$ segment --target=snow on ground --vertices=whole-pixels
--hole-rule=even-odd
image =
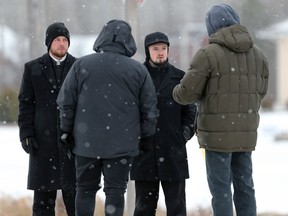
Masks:
[[[261,117],[259,129],[258,142],[256,150],[253,154],[254,175],[254,179],[258,209],[258,213],[273,212],[281,214],[288,214],[287,198],[288,194],[288,171],[287,167],[288,161],[288,140],[284,141],[275,141],[275,135],[282,133],[288,133],[288,112],[280,111],[275,112],[261,112]],[[0,158],[0,170],[1,174],[0,181],[0,196],[8,195],[13,197],[28,196],[32,196],[32,191],[26,190],[28,162],[28,155],[22,150],[20,142],[18,140],[18,126],[5,126],[0,126],[0,141],[1,145]],[[202,150],[198,148],[196,136],[187,144],[190,178],[186,182],[187,209],[196,209],[199,207],[209,207],[211,198],[206,179],[204,155]],[[162,193],[160,196],[159,205],[164,207],[164,198]],[[99,193],[100,196],[104,197],[102,189]]]

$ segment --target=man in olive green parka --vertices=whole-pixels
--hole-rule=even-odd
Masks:
[[[269,72],[267,60],[260,50],[255,46],[252,38],[247,29],[240,23],[240,19],[236,12],[231,6],[224,4],[212,6],[206,16],[206,24],[209,37],[209,45],[197,51],[191,62],[189,70],[179,84],[173,89],[173,98],[179,103],[185,105],[198,101],[200,105],[197,123],[199,147],[206,149],[206,166],[208,183],[212,197],[212,205],[215,216],[233,216],[233,202],[238,215],[256,216],[256,205],[254,187],[252,175],[252,164],[251,153],[255,148],[257,140],[257,129],[259,125],[259,112],[261,101],[267,92]],[[232,198],[231,184],[233,184],[234,193]]]

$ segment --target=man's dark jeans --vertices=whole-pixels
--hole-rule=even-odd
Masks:
[[[233,216],[233,200],[237,216],[256,216],[256,204],[254,186],[252,175],[252,165],[251,152],[240,152],[226,153],[210,151],[206,150],[206,163],[207,177],[210,190],[212,197],[212,205],[214,216]],[[232,200],[232,195],[231,184],[233,183],[234,194]]]
[[[106,196],[105,205],[105,216],[123,216],[124,210],[124,195],[126,191],[128,179],[129,172],[131,167],[132,157],[123,157],[108,159],[87,158],[87,157],[76,156],[76,172],[77,182],[76,205],[76,216],[93,216],[95,208],[95,198],[97,191],[101,188],[100,184],[101,180],[101,175],[103,172],[104,180],[104,192]]]

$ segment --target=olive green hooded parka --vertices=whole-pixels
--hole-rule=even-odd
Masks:
[[[267,91],[269,74],[267,61],[260,50],[253,43],[252,38],[245,27],[239,24],[235,24],[219,29],[209,36],[209,46],[198,51],[193,58],[189,70],[182,79],[180,84],[176,86],[173,92],[173,98],[179,103],[185,105],[199,101],[200,107],[197,121],[198,133],[198,139],[200,147],[208,150],[222,152],[234,152],[251,151],[255,149],[257,138],[257,130],[259,123],[259,111],[261,102]]]

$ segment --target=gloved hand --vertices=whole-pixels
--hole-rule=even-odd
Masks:
[[[74,146],[74,140],[73,136],[70,133],[62,132],[60,134],[60,145],[64,151],[67,151],[67,156],[68,154],[69,159],[71,159],[73,155],[72,152],[72,150]]]
[[[70,150],[74,147],[74,139],[72,135],[68,133],[64,132],[61,132],[60,137],[60,146],[65,150],[71,149]]]
[[[195,132],[193,131],[191,132],[190,128],[187,126],[183,126],[183,135],[186,142],[192,138]]]
[[[153,135],[151,136],[144,137],[140,139],[139,148],[141,152],[143,152],[152,151],[153,149],[153,140],[154,136]]]
[[[27,137],[21,141],[22,148],[23,148],[26,153],[31,154],[33,155],[38,148],[39,148],[36,140],[34,137]]]

